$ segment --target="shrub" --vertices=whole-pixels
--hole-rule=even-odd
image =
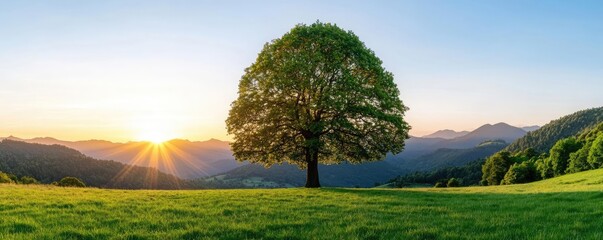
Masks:
[[[449,179],[447,183],[447,187],[460,187],[461,183],[460,182],[457,178],[453,178]]]
[[[8,174],[1,172],[0,173],[0,183],[14,183],[13,181]]]
[[[505,151],[501,151],[490,157],[486,161],[482,167],[482,179],[484,183],[487,183],[487,185],[498,185],[500,184],[509,168],[513,163],[509,152]]]
[[[447,186],[442,182],[438,182],[433,186],[436,188],[443,188]]]
[[[599,168],[603,167],[603,134],[600,133],[597,137],[592,144],[591,148],[589,150],[587,162],[594,168]]]
[[[27,176],[23,176],[20,180],[20,183],[25,184],[37,184],[39,183],[35,178]]]
[[[528,161],[520,163],[516,163],[511,166],[505,175],[503,180],[500,184],[507,184],[505,185],[511,184],[526,183],[535,181],[540,180],[540,175],[533,161]]]
[[[86,187],[82,180],[79,179],[74,177],[65,177],[58,182],[58,186],[67,187]]]
[[[564,139],[560,140],[551,148],[549,158],[545,160],[545,166],[544,170],[541,174],[543,178],[546,178],[563,175],[568,167],[571,154],[579,150],[583,145],[573,137]]]
[[[574,173],[583,171],[591,169],[591,166],[588,161],[588,157],[589,151],[592,145],[592,142],[587,142],[582,148],[575,152],[570,154],[570,158],[568,168],[566,169],[566,173]]]

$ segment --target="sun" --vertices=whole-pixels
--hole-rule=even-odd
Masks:
[[[144,141],[148,141],[153,143],[156,144],[162,144],[167,141],[171,139],[170,138],[167,134],[160,132],[151,132],[140,135],[142,136],[139,138]]]
[[[144,121],[138,123],[136,127],[138,130],[137,139],[141,141],[147,141],[151,142],[155,144],[161,144],[165,142],[174,138],[175,136],[174,132],[171,128],[171,125],[164,122],[158,121]]]

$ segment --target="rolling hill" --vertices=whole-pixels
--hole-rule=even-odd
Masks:
[[[89,186],[108,188],[143,189],[173,189],[188,188],[188,183],[172,175],[166,174],[154,168],[136,166],[132,166],[113,161],[99,160],[86,156],[79,152],[61,145],[48,145],[28,143],[6,139],[0,142],[0,171],[20,176],[31,176],[44,183],[50,183],[68,176],[80,178]]]
[[[130,165],[155,168],[183,179],[208,178],[204,180],[196,180],[204,186],[225,187],[287,187],[304,185],[305,172],[295,166],[285,164],[266,169],[262,166],[238,162],[233,157],[228,142],[213,140],[198,142],[177,139],[166,142],[160,147],[148,142],[137,142],[117,143],[100,140],[74,141],[64,141],[47,137],[43,138],[23,139],[10,136],[9,139],[34,143],[63,145],[77,150],[96,159],[108,159]],[[355,187],[371,187],[376,183],[383,183],[399,175],[418,170],[426,170],[459,165],[485,156],[500,149],[500,145],[475,147],[483,141],[496,139],[513,139],[526,132],[503,123],[493,125],[487,124],[473,131],[452,139],[436,138],[412,138],[407,141],[405,152],[395,156],[388,155],[386,161],[354,165],[346,163],[332,166],[324,165],[320,167],[320,177],[324,186]]]
[[[477,159],[486,157],[506,146],[506,143],[512,142],[526,134],[525,130],[503,123],[486,124],[462,136],[453,139],[412,137],[407,140],[405,150],[401,153],[394,155],[389,155],[385,160],[409,172],[421,170],[432,169],[443,166],[458,166]],[[482,143],[486,142],[494,140],[499,143],[506,142],[504,146],[499,144],[495,146],[481,147],[477,147]]]
[[[548,153],[551,147],[558,141],[567,137],[576,136],[580,133],[593,129],[594,126],[603,122],[603,108],[594,108],[576,112],[552,121],[540,128],[529,133],[501,150],[511,151],[516,153],[531,148],[541,153]],[[417,181],[417,183],[431,183],[452,177],[464,179],[470,179],[467,184],[477,184],[475,176],[481,175],[482,169],[475,166],[475,162],[469,162],[467,165],[430,170],[429,169],[396,178],[393,184],[402,186]],[[579,167],[572,170],[581,169],[589,169],[585,167]],[[425,155],[428,160],[430,155]],[[481,163],[485,162],[482,159]],[[469,161],[473,159],[466,159]]]
[[[464,149],[457,149],[441,148],[431,153],[409,160],[400,160],[398,166],[403,169],[411,169],[417,171],[427,171],[442,168],[449,167],[462,166],[468,163],[491,155],[505,148],[508,144],[502,140],[497,140],[493,141],[485,141],[472,148]]]
[[[376,183],[384,183],[397,176],[420,170],[429,170],[454,166],[461,166],[467,163],[490,155],[504,148],[508,144],[502,139],[513,140],[525,134],[524,130],[502,123],[492,125],[487,124],[463,136],[451,139],[435,138],[420,138],[414,137],[407,140],[405,151],[397,155],[388,155],[385,161],[367,163],[356,165],[346,163],[337,165],[320,165],[320,179],[323,186],[340,187],[372,187]],[[224,173],[200,180],[201,185],[219,188],[281,187],[303,186],[305,179],[305,171],[289,164],[275,165],[267,169],[260,165],[251,164],[236,168]]]
[[[460,149],[465,148],[471,148],[485,141],[490,140],[496,140],[500,139],[508,143],[512,142],[519,138],[524,136],[527,133],[523,129],[515,127],[505,123],[499,123],[491,125],[489,124],[484,125],[465,135],[460,137],[448,140],[444,142],[446,148],[456,148]]]
[[[58,140],[50,137],[27,139],[23,139],[11,136],[6,139],[31,143],[36,143],[49,145],[56,144],[66,146],[77,150],[88,156],[99,159],[109,159],[126,164],[147,167],[155,167],[161,171],[169,173],[184,179],[191,179],[210,176],[225,172],[246,164],[235,161],[228,142],[213,139],[206,141],[192,141],[176,139],[168,141],[158,148],[153,143],[147,142],[138,142],[116,143],[102,140],[68,141]],[[158,161],[158,158],[169,160],[170,161]]]

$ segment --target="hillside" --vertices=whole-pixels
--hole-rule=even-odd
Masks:
[[[123,190],[63,188],[59,187],[0,184],[0,239],[7,239],[485,239],[597,239],[601,238],[603,187],[603,169],[564,176],[536,183],[506,186],[437,189],[433,188],[405,189],[335,189],[331,188],[313,189],[193,190],[174,191],[148,190],[129,191]]]
[[[187,188],[187,183],[172,175],[169,175],[152,168],[126,165],[115,161],[98,160],[84,155],[76,150],[59,145],[48,145],[27,143],[5,139],[0,144],[0,171],[10,173],[19,176],[31,176],[44,183],[50,183],[68,176],[80,178],[89,186],[109,188],[144,189],[150,188],[157,189],[172,189]]]
[[[454,149],[442,148],[428,154],[409,160],[402,159],[399,163],[398,167],[402,169],[411,169],[417,171],[425,171],[447,167],[462,166],[469,162],[489,156],[499,151],[507,146],[508,144],[501,140],[496,141],[486,141],[472,148],[466,149]]]
[[[519,193],[523,194],[546,193],[555,193],[566,192],[570,193],[585,192],[599,192],[603,191],[603,169],[595,169],[597,170],[592,170],[575,173],[530,183],[509,185],[471,187],[459,188],[447,188],[434,190],[433,188],[414,189],[412,190],[424,191],[447,192],[470,193]],[[600,196],[603,201],[603,194]]]
[[[603,121],[603,107],[599,107],[580,111],[560,118],[552,121],[539,129],[528,133],[523,137],[510,144],[505,150],[512,152],[517,152],[528,148],[532,148],[539,152],[547,152],[558,140],[576,135],[585,129],[593,126]]]
[[[232,170],[223,174],[206,179],[200,184],[222,188],[239,188],[262,187],[297,187],[301,186],[305,183],[306,175],[305,170],[299,169],[297,166],[288,164],[276,165],[268,168],[255,164],[249,164]],[[319,165],[319,171],[321,184],[326,187],[372,187],[377,183],[383,183],[404,172],[395,166],[383,161],[359,164],[353,164],[345,163],[334,165]]]
[[[512,142],[519,138],[524,136],[527,133],[523,129],[515,127],[505,123],[499,123],[491,125],[489,124],[484,125],[473,131],[463,136],[457,138],[451,139],[446,141],[447,148],[470,148],[475,146],[485,141],[490,140],[494,140],[499,139],[504,141],[508,143]]]
[[[438,138],[434,138],[412,137],[406,141],[406,145],[403,152],[394,156],[388,157],[389,160],[397,161],[396,159],[412,160],[421,156],[432,153],[437,150],[442,148],[451,149],[470,149],[485,141],[492,140],[502,140],[508,143],[510,143],[523,136],[528,133],[522,129],[503,123],[498,123],[496,124],[486,124],[462,136],[450,139]]]
[[[126,164],[147,167],[154,167],[160,170],[177,176],[184,179],[190,179],[210,176],[228,171],[245,164],[235,161],[228,142],[213,139],[206,141],[192,141],[176,139],[167,142],[161,145],[161,148],[154,148],[154,143],[144,142],[137,142],[117,143],[101,140],[71,141],[65,141],[47,137],[42,138],[24,139],[11,136],[6,139],[50,145],[56,144],[66,146],[77,150],[88,156],[99,159],[109,159]],[[153,159],[159,157],[169,160],[170,165],[161,164],[166,161],[156,161]]]

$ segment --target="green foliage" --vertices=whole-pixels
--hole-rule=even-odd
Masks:
[[[510,153],[506,151],[501,151],[490,157],[486,161],[482,168],[482,180],[489,185],[499,185],[504,178],[505,175],[510,166],[513,164]]]
[[[539,129],[528,133],[523,137],[510,144],[505,150],[512,152],[518,152],[528,148],[532,148],[538,152],[548,152],[549,150],[558,140],[574,136],[587,129],[594,126],[603,121],[603,107],[600,107],[579,111],[550,122]]]
[[[594,168],[599,168],[603,167],[603,132],[600,132],[590,147],[587,160],[591,167]]]
[[[85,183],[81,180],[77,178],[73,177],[66,177],[62,179],[57,183],[57,186],[66,187],[86,187]]]
[[[464,185],[478,185],[482,177],[482,165],[486,162],[483,159],[479,160],[473,161],[463,166],[457,167],[448,167],[431,171],[420,172],[416,172],[409,174],[400,176],[390,181],[394,187],[403,187],[418,184],[424,184],[433,185],[442,179],[456,178],[463,182]]]
[[[450,179],[449,179],[446,186],[449,187],[459,187],[461,186],[461,182],[458,180],[460,179],[452,178]]]
[[[541,178],[549,178],[563,175],[567,173],[574,173],[591,169],[598,168],[597,163],[592,164],[589,157],[595,142],[599,135],[603,133],[603,107],[580,111],[575,113],[561,118],[550,123],[518,140],[505,149],[519,153],[512,157],[513,162],[519,163],[530,161],[531,166],[526,165],[530,170],[533,165],[539,173]],[[506,174],[504,184],[510,184],[534,180],[525,180],[524,173],[529,172],[522,165],[515,165],[509,168]],[[490,176],[491,172],[484,171],[482,183],[487,184],[491,184],[485,179]],[[549,156],[543,155],[536,157],[538,151],[549,151]],[[492,167],[484,165],[484,169]],[[601,159],[596,157],[592,159]]]
[[[319,186],[317,163],[331,164],[346,161],[353,163],[383,159],[388,152],[400,153],[408,136],[409,125],[402,119],[407,109],[399,99],[399,91],[393,80],[393,75],[385,70],[380,59],[360,41],[357,36],[334,25],[317,22],[310,25],[299,24],[280,38],[266,44],[254,63],[246,69],[239,84],[239,96],[233,103],[226,122],[228,133],[234,135],[232,150],[237,160],[269,165],[286,162],[308,168],[310,186]]]
[[[574,173],[592,169],[592,168],[588,161],[588,155],[592,142],[588,142],[584,144],[582,148],[581,148],[575,152],[570,154],[569,164],[567,170],[566,168],[566,173]]]
[[[572,137],[560,140],[550,149],[549,158],[545,159],[543,167],[541,170],[541,176],[544,178],[549,178],[555,176],[559,176],[565,174],[569,161],[571,154],[579,150],[582,146],[582,144]]]
[[[39,183],[35,178],[28,176],[25,176],[21,177],[21,178],[19,182],[22,184],[39,184]]]
[[[16,176],[28,176],[34,178],[39,182],[48,184],[61,179],[66,176],[72,176],[81,179],[91,186],[98,187],[136,189],[144,188],[165,189],[171,189],[192,188],[188,183],[173,176],[161,172],[153,168],[132,166],[112,161],[99,160],[88,157],[75,150],[59,145],[50,145],[34,144],[4,139],[0,144],[0,171],[13,174],[12,178],[16,182],[21,180]]]
[[[434,188],[442,188],[446,187],[446,183],[439,181],[440,182],[436,182],[434,186]]]
[[[0,171],[0,183],[14,183],[14,182],[10,177],[9,175]]]
[[[505,175],[503,180],[500,184],[515,184],[532,182],[540,179],[539,173],[536,167],[532,161],[527,161],[519,163],[514,163],[509,169]]]

